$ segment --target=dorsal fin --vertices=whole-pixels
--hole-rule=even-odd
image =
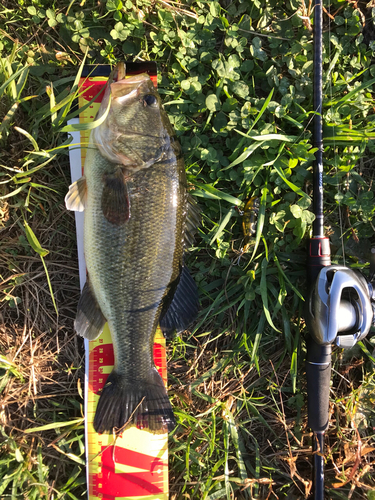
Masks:
[[[184,235],[185,245],[186,249],[193,245],[196,233],[199,226],[201,222],[201,216],[198,205],[192,196],[189,193],[187,196],[187,212],[185,224],[185,231]]]

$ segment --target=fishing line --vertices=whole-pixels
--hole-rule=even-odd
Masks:
[[[326,77],[329,78],[329,82],[327,82],[329,87],[331,107],[330,114],[331,121],[333,125],[333,153],[334,157],[333,160],[336,179],[336,188],[338,195],[337,197],[338,201],[338,208],[340,231],[340,237],[342,253],[343,261],[343,265],[346,266],[346,262],[344,242],[343,233],[343,220],[341,203],[342,195],[340,184],[340,181],[338,173],[338,166],[337,162],[338,158],[338,153],[336,154],[335,127],[335,120],[332,112],[333,94],[332,75],[334,69],[333,67]],[[328,47],[329,61],[333,60],[332,59],[331,45],[331,20],[333,16],[331,14],[331,4],[329,4],[328,9]]]

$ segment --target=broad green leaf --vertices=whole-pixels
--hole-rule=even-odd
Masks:
[[[262,46],[262,42],[260,38],[255,36],[250,47],[250,51],[254,58],[259,59],[264,62],[268,57],[266,52],[261,48]]]
[[[290,208],[291,213],[292,213],[295,218],[301,218],[303,214],[303,212],[302,208],[298,205],[292,205]]]
[[[212,16],[216,17],[220,15],[221,7],[219,3],[220,2],[215,1],[211,1],[210,4],[210,11],[212,15]]]
[[[211,111],[216,111],[220,110],[220,106],[221,106],[220,102],[218,98],[215,94],[210,94],[206,99],[206,104],[207,108]]]
[[[249,85],[248,85],[244,82],[240,81],[236,81],[231,85],[233,92],[239,96],[239,97],[244,99],[245,98],[249,95],[250,90],[249,89]]]

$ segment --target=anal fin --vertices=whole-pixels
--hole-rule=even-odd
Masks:
[[[185,330],[195,319],[197,317],[199,305],[198,289],[186,266],[183,266],[175,292],[169,306],[162,311],[159,323],[163,334],[167,337],[171,337],[175,331],[178,333]]]
[[[78,303],[77,315],[74,324],[76,332],[83,337],[89,340],[94,340],[100,335],[103,330],[106,320],[102,313],[95,296],[90,287],[89,281],[87,281],[84,286],[81,296]]]

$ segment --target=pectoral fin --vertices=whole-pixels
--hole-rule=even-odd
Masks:
[[[179,280],[172,299],[168,307],[163,310],[159,321],[161,330],[166,337],[171,337],[175,331],[178,333],[185,330],[195,319],[198,313],[199,304],[198,291],[197,286],[185,265],[182,269]]]
[[[86,180],[85,176],[83,176],[71,185],[70,185],[68,193],[65,197],[65,201],[66,207],[69,210],[82,212],[85,208],[87,195],[87,187]]]
[[[89,281],[87,281],[84,286],[81,296],[79,300],[77,314],[74,325],[76,332],[83,337],[89,340],[95,340],[101,333],[104,327],[106,320],[102,313],[95,296],[90,286]]]
[[[111,223],[115,225],[121,225],[127,222],[130,217],[130,203],[126,181],[126,176],[122,168],[118,167],[113,173],[107,173],[103,175],[103,181],[104,185],[102,195],[102,200],[101,204],[104,217]]]

